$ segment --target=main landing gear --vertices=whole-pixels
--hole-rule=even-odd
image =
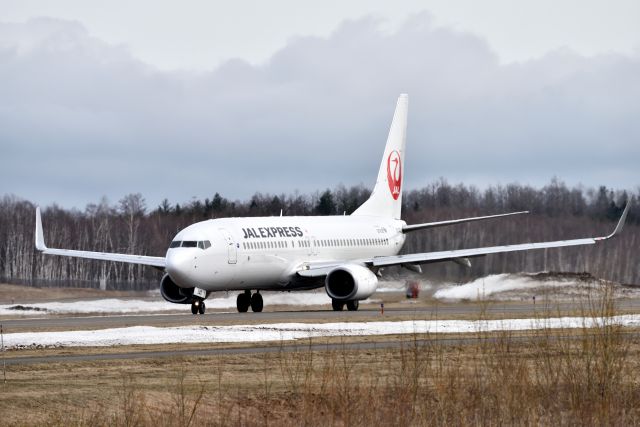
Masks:
[[[346,301],[346,303],[344,301],[340,301],[335,299],[332,299],[332,307],[334,311],[342,311],[345,305],[346,304],[347,310],[350,311],[357,311],[359,307],[359,302],[358,300]]]
[[[262,312],[263,308],[263,300],[262,295],[258,292],[252,294],[250,290],[246,290],[237,296],[237,308],[238,312],[247,312],[250,306],[253,312]]]
[[[206,306],[204,300],[196,300],[192,303],[191,307],[191,311],[193,315],[200,314],[204,314],[205,312]]]

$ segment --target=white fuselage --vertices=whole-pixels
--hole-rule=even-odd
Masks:
[[[405,236],[402,232],[405,221],[377,217],[353,216],[286,217],[257,217],[213,219],[191,225],[177,234],[166,254],[166,269],[171,278],[178,286],[186,288],[196,287],[209,291],[237,289],[275,289],[279,290],[320,287],[324,282],[304,280],[295,274],[308,262],[354,261],[380,256],[396,255],[404,244]]]

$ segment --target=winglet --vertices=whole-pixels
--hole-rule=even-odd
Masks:
[[[594,239],[597,240],[604,240],[609,239],[616,236],[616,235],[620,234],[624,226],[629,209],[631,204],[628,200],[627,203],[614,231],[610,234],[607,236]]]
[[[40,207],[36,207],[36,221],[35,240],[36,250],[43,251],[47,249],[44,239],[42,223],[41,216]]]

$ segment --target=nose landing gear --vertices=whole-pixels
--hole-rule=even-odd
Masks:
[[[253,312],[261,312],[263,309],[263,300],[262,295],[258,292],[252,294],[250,290],[247,290],[237,296],[237,308],[238,312],[247,312],[250,306]]]
[[[193,315],[200,314],[204,314],[206,309],[205,301],[201,300],[197,300],[192,303],[191,307],[191,311]]]

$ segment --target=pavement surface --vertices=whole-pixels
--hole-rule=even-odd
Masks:
[[[543,313],[554,315],[566,313],[589,312],[583,303],[562,302],[549,304],[526,302],[498,302],[482,304],[476,303],[458,303],[430,305],[415,305],[399,308],[385,308],[384,315],[380,313],[380,308],[361,308],[357,311],[349,311],[335,312],[329,309],[309,310],[265,311],[261,313],[209,312],[203,315],[191,315],[189,305],[184,305],[187,313],[161,314],[75,316],[45,316],[4,319],[0,320],[6,333],[51,330],[80,330],[127,327],[132,326],[161,326],[216,325],[294,322],[325,322],[379,320],[412,320],[416,319],[427,320],[465,317],[478,318],[482,316],[514,316],[518,317],[539,315]],[[640,299],[626,299],[617,301],[617,312],[640,312]]]

